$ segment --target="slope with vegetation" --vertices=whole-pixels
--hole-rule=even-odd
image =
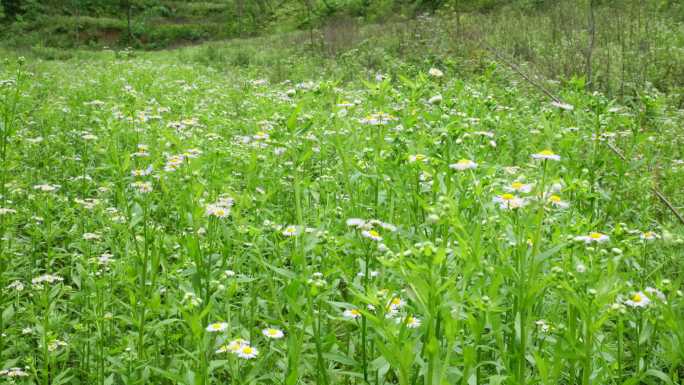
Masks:
[[[30,51],[45,58],[65,58],[75,54],[60,47],[120,49],[124,47],[155,48],[185,45],[202,41],[276,33],[284,33],[309,54],[341,59],[359,50],[366,54],[369,69],[385,54],[411,60],[431,59],[422,55],[438,52],[442,57],[470,59],[486,55],[502,54],[513,61],[532,65],[531,71],[549,79],[574,83],[576,87],[602,91],[621,100],[634,97],[644,89],[650,88],[669,94],[676,106],[683,106],[682,87],[684,80],[684,7],[676,1],[644,2],[639,0],[587,1],[563,0],[559,1],[527,0],[507,2],[492,0],[397,1],[385,0],[262,0],[256,1],[234,0],[216,1],[123,0],[118,2],[99,0],[57,1],[4,0],[5,22],[3,29],[4,45]],[[432,14],[433,30],[419,30],[414,17]],[[229,60],[245,63],[256,60],[260,53],[237,52],[237,57]],[[207,47],[208,60],[223,60],[219,43]]]
[[[153,51],[130,49],[0,49],[0,295],[0,384],[81,385],[338,384],[417,385],[594,385],[681,384],[684,379],[684,149],[682,97],[683,27],[674,15],[663,15],[665,3],[618,1],[578,9],[574,1],[524,3],[481,11],[443,6],[435,14],[365,25],[356,18],[335,18],[312,29]],[[121,19],[113,10],[89,17]]]
[[[307,34],[279,42],[275,37],[157,52],[80,52],[68,60],[11,59],[0,66],[2,129],[0,220],[0,382],[26,384],[416,384],[679,384],[684,376],[683,228],[675,215],[684,205],[680,192],[684,170],[681,111],[672,108],[666,96],[650,88],[640,91],[650,110],[585,91],[574,82],[545,86],[563,103],[553,102],[503,65],[484,56],[456,60],[442,53],[437,19],[422,19],[410,25],[411,36],[423,35],[425,40],[408,40],[395,49],[424,54],[404,59],[374,45],[362,45],[333,58],[309,54],[291,39],[308,39]],[[671,198],[672,209],[659,201],[652,186]]]

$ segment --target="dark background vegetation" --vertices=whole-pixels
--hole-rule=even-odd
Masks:
[[[5,40],[18,46],[39,44],[62,47],[82,46],[121,45],[143,48],[159,48],[202,40],[252,36],[261,34],[322,27],[340,19],[351,19],[363,23],[389,22],[426,13],[448,10],[464,13],[493,13],[506,9],[514,19],[516,12],[552,12],[564,3],[576,9],[562,8],[571,13],[558,16],[570,19],[577,13],[584,13],[589,5],[641,11],[646,17],[650,11],[676,18],[684,18],[684,8],[678,0],[420,0],[148,0],[0,0],[0,14]]]
[[[360,70],[384,70],[392,59],[398,58],[408,63],[451,61],[451,65],[481,67],[492,55],[525,65],[525,71],[546,86],[549,79],[573,87],[602,92],[623,102],[627,98],[639,98],[646,115],[650,108],[644,94],[665,93],[671,106],[684,107],[684,6],[680,0],[210,0],[0,0],[0,37],[5,47],[29,51],[46,59],[70,58],[74,51],[65,48],[92,49],[112,48],[157,49],[178,47],[209,41],[234,40],[232,45],[208,44],[194,58],[210,65],[251,65],[256,61],[276,69],[288,65],[282,57],[288,50],[321,56]],[[278,36],[277,40],[247,40],[262,36]]]

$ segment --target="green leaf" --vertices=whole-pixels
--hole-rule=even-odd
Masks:
[[[2,313],[2,319],[4,324],[8,324],[11,320],[13,317],[15,313],[14,306],[10,304],[10,305],[5,308]]]
[[[287,127],[289,130],[293,130],[296,126],[298,117],[301,112],[303,108],[303,106],[300,102],[295,108],[289,117],[287,121]]]
[[[655,377],[663,382],[663,383],[671,385],[674,384],[672,380],[668,375],[661,371],[656,369],[650,369],[646,370],[645,375]]]
[[[336,362],[346,365],[351,366],[356,366],[360,364],[357,361],[350,357],[337,353],[323,353],[322,355],[325,359]]]

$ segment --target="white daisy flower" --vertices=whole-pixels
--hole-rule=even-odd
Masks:
[[[591,232],[590,234],[583,236],[578,236],[573,239],[580,241],[583,241],[588,244],[593,242],[600,243],[606,242],[609,240],[609,236],[606,235],[598,232]]]
[[[215,322],[217,323],[213,323],[209,324],[206,328],[206,331],[211,332],[222,332],[228,329],[228,324],[224,322]]]
[[[23,369],[16,367],[12,367],[12,368],[0,370],[0,377],[16,378],[21,377],[28,377],[30,373],[28,373]],[[9,380],[12,381],[14,380]]]
[[[153,167],[151,165],[144,169],[135,169],[131,171],[131,176],[136,177],[141,177],[150,175],[153,171]]]
[[[640,235],[640,239],[648,241],[656,240],[657,239],[661,237],[656,233],[651,231],[646,231]]]
[[[237,354],[240,358],[247,359],[252,359],[258,356],[259,353],[257,349],[251,346],[247,345],[243,345],[239,351],[238,350]]]
[[[51,192],[55,191],[61,187],[59,185],[41,184],[33,186],[34,188],[35,189],[44,192]]]
[[[279,339],[283,337],[284,335],[283,331],[273,328],[266,328],[262,330],[262,334],[266,337],[274,339]]]
[[[624,304],[631,307],[637,307],[642,308],[646,307],[650,304],[650,300],[644,293],[640,291],[641,292],[636,292],[632,294],[628,300],[624,301]]]
[[[416,154],[414,155],[410,155],[408,158],[409,163],[422,162],[427,162],[428,158],[426,155],[422,154]]]
[[[84,240],[99,240],[101,236],[95,233],[89,233],[87,232],[82,235],[82,236]]]
[[[61,282],[64,280],[62,277],[55,275],[47,274],[43,274],[45,275],[42,275],[32,279],[32,284],[37,285],[39,285],[45,283],[52,284],[57,282]]]
[[[474,169],[478,167],[478,164],[471,160],[467,159],[462,159],[457,162],[449,165],[450,168],[456,170],[461,171],[470,169]]]
[[[568,208],[570,205],[566,202],[562,200],[560,196],[556,195],[550,195],[548,199],[551,205],[563,209]]]
[[[139,192],[144,194],[152,192],[153,190],[152,184],[149,182],[135,181],[137,182],[132,183],[131,186],[132,187]]]
[[[346,225],[352,227],[360,228],[364,226],[365,226],[366,223],[365,220],[358,218],[350,218],[346,220]]]
[[[228,352],[232,353],[237,354],[239,353],[243,346],[249,346],[250,342],[240,338],[239,338],[229,342],[225,347],[225,351]]]
[[[434,67],[429,69],[428,74],[436,78],[440,78],[444,76],[444,72],[437,68],[435,68]]]
[[[256,140],[265,140],[269,138],[269,134],[265,132],[261,131],[262,132],[258,132],[252,137]]]
[[[529,193],[532,189],[532,185],[530,184],[525,184],[521,182],[517,181],[515,181],[509,186],[505,187],[505,190],[511,192]]]
[[[20,292],[24,290],[24,285],[21,281],[15,280],[7,286],[8,289],[12,289],[17,291]]]
[[[356,319],[362,316],[361,312],[357,309],[348,309],[343,312],[343,317],[350,319]]]
[[[383,239],[380,234],[376,231],[371,229],[372,230],[368,230],[362,231],[362,236],[363,236],[370,239],[374,241],[380,241]]]
[[[405,301],[399,297],[394,297],[388,302],[387,307],[388,309],[397,311],[405,306]]]
[[[228,207],[223,206],[223,205],[212,204],[207,206],[206,210],[206,214],[207,216],[211,216],[219,218],[223,218],[227,217],[230,213],[230,208]]]
[[[420,327],[421,323],[421,321],[419,318],[412,316],[408,316],[404,321],[407,327],[412,329]]]
[[[540,328],[540,331],[544,333],[545,333],[549,332],[550,328],[550,324],[549,326],[546,321],[542,319],[535,321],[535,325]]]
[[[536,159],[547,160],[560,161],[560,156],[547,149],[535,154],[531,154],[532,158]]]
[[[493,202],[499,204],[499,208],[503,209],[510,210],[518,208],[523,207],[529,203],[523,198],[521,198],[509,193],[504,194],[500,195],[493,198]]]
[[[293,225],[289,225],[282,231],[282,235],[290,237],[291,236],[297,236],[299,233],[299,231],[297,227]]]
[[[16,210],[8,208],[4,208],[0,207],[0,215],[11,214],[12,214],[16,213]]]

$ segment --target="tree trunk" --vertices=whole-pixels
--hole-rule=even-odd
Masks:
[[[244,1],[242,0],[236,0],[237,11],[238,21],[238,36],[241,37],[243,36],[243,21],[244,5]]]
[[[80,44],[80,5],[79,1],[76,1],[75,4],[76,9],[75,12],[76,21],[75,26],[76,46],[78,47]]]
[[[313,51],[314,48],[314,41],[313,30],[312,9],[312,5],[310,0],[303,0],[307,10],[307,21],[308,25],[310,42],[310,46]]]
[[[595,40],[595,0],[589,0],[589,13],[588,28],[589,38],[587,50],[586,55],[586,85],[589,90],[593,89],[592,79],[593,75],[592,70],[592,57],[594,48]]]
[[[131,45],[132,39],[131,21],[132,11],[132,6],[130,0],[126,1],[127,21],[127,34],[128,44]]]

